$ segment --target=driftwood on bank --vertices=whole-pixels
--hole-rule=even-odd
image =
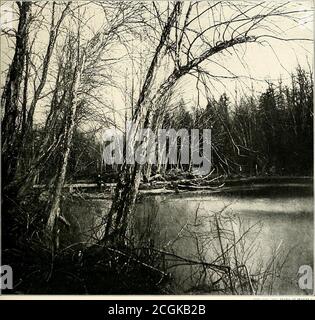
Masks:
[[[141,183],[139,188],[140,192],[145,193],[148,191],[155,193],[164,192],[169,193],[167,192],[178,191],[178,189],[195,190],[215,190],[223,186],[225,184],[215,184],[210,185],[211,182],[207,181],[203,181],[199,183],[195,183],[199,180],[195,179],[179,179],[181,180],[165,181],[156,181]],[[117,183],[100,183],[102,184],[94,183],[73,183],[71,184],[65,184],[63,189],[68,189],[70,193],[78,190],[93,189],[98,189],[102,191],[111,191],[115,189]],[[38,184],[33,186],[34,189],[45,189],[47,186],[44,184]]]

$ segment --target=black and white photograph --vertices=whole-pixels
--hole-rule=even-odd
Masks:
[[[1,1],[0,29],[1,33],[1,228],[0,290],[4,296],[55,295],[112,295],[230,297],[311,297],[314,293],[314,235],[313,160],[314,0],[278,1],[243,0],[157,1],[120,0],[66,1]]]

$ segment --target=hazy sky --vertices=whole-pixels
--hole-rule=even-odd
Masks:
[[[224,92],[228,94],[231,100],[235,99],[235,91],[238,90],[238,98],[243,94],[247,94],[253,88],[256,93],[262,92],[267,87],[267,81],[273,81],[277,82],[280,76],[284,84],[290,81],[290,74],[299,64],[303,67],[308,68],[313,65],[313,42],[300,40],[290,41],[280,41],[269,37],[264,44],[254,43],[237,46],[236,51],[230,50],[231,54],[227,53],[221,54],[203,63],[202,67],[214,75],[225,76],[231,76],[232,73],[240,77],[237,79],[230,79],[221,78],[217,81],[213,81],[209,86],[211,95],[217,97]],[[275,17],[272,22],[277,28],[281,29],[281,37],[289,39],[313,39],[313,12],[309,12],[314,6],[313,1],[292,1],[287,7],[288,11],[294,10],[309,11],[300,14],[297,23],[287,19],[283,19]],[[195,106],[198,96],[201,106],[205,106],[207,95],[201,84],[199,85],[200,91],[196,90],[196,79],[188,75],[182,78],[176,86],[176,92],[175,99],[183,98],[188,106]],[[119,66],[120,71],[124,69],[129,73],[131,78],[131,72],[130,61]],[[116,90],[112,92],[114,105],[123,105],[123,101],[119,103],[118,94]],[[242,1],[233,1],[236,3],[242,3]],[[123,118],[124,114],[122,110],[121,117]]]
[[[281,41],[269,38],[264,44],[253,43],[238,46],[236,52],[221,54],[202,64],[202,67],[212,74],[224,77],[234,74],[240,77],[236,79],[219,78],[219,81],[213,81],[209,84],[210,94],[216,97],[225,91],[233,99],[237,90],[239,96],[249,92],[252,87],[258,93],[266,87],[267,81],[272,80],[276,81],[281,77],[284,83],[289,81],[291,72],[297,67],[298,63],[308,68],[308,64],[313,64],[313,42],[300,40],[294,41]],[[110,53],[114,58],[122,57],[111,71],[120,88],[104,88],[103,93],[104,100],[116,111],[116,120],[123,119],[126,107],[130,107],[127,96],[130,96],[131,78],[137,75],[142,78],[152,57],[148,50],[153,51],[155,47],[154,42],[144,38],[143,43],[138,39],[134,39],[132,47],[141,61],[132,60],[134,66],[121,45],[112,48]],[[278,17],[272,18],[273,27],[281,30],[281,34],[284,38],[305,39],[313,39],[313,13],[308,11],[299,15],[296,22]],[[177,93],[175,99],[183,98],[189,106],[195,106],[197,99],[196,80],[191,76],[184,76],[176,86]],[[86,10],[86,30],[87,37],[91,29],[96,30],[102,25],[104,18],[103,13],[99,7],[91,3]],[[6,69],[12,53],[4,36],[2,34],[1,39],[1,80],[3,84]],[[306,1],[291,1],[287,6],[287,10],[312,10],[314,6],[314,1],[304,0]],[[43,54],[47,37],[47,31],[43,31],[39,36],[37,47],[38,53]],[[201,105],[205,105],[206,99],[205,91],[200,84],[199,97]],[[233,13],[227,9],[222,13],[226,18]],[[38,118],[41,119],[42,108],[38,108]],[[234,1],[235,4],[249,3],[249,1]],[[209,18],[205,17],[204,24],[209,23]],[[167,64],[161,74],[167,73]],[[134,80],[135,87],[140,84]],[[161,9],[167,3],[161,4]]]

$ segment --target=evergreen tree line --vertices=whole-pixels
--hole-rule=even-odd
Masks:
[[[218,99],[210,98],[205,108],[196,108],[188,111],[183,101],[173,113],[167,112],[164,119],[164,127],[175,128],[199,129],[212,128],[212,166],[220,173],[231,175],[241,174],[248,175],[312,175],[313,161],[313,82],[312,73],[298,67],[291,76],[290,83],[285,86],[280,79],[277,83],[268,82],[268,86],[264,92],[259,95],[253,94],[241,97],[237,103],[233,103],[226,94],[222,94]]]
[[[285,85],[280,80],[276,83],[269,82],[265,91],[258,95],[254,94],[241,97],[237,103],[233,102],[224,92],[218,99],[212,98],[208,100],[207,105],[203,108],[188,109],[182,99],[175,108],[166,107],[163,111],[162,128],[185,129],[212,129],[212,166],[218,174],[225,174],[229,176],[242,175],[311,175],[313,166],[313,82],[312,73],[298,67],[295,73],[291,75],[290,83]],[[67,181],[75,181],[79,179],[87,179],[94,180],[99,173],[105,178],[120,168],[116,166],[112,167],[102,163],[102,143],[91,133],[87,135],[78,129],[74,135],[67,176]],[[161,168],[153,165],[151,174],[160,173],[164,174],[175,168],[186,171],[191,170],[191,166],[180,165],[180,138],[178,144],[178,165],[172,165],[168,164]],[[40,176],[39,181],[44,182],[50,176],[51,168],[57,159],[53,156]],[[162,114],[155,114],[156,119]]]

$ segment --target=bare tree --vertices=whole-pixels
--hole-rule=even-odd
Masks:
[[[1,99],[1,103],[4,107],[4,116],[2,122],[2,163],[4,170],[2,170],[2,180],[4,184],[4,187],[10,183],[14,177],[16,169],[18,157],[18,127],[19,105],[21,86],[23,79],[23,73],[27,51],[28,33],[30,25],[32,2],[17,2],[19,13],[19,17],[18,28],[16,34],[16,39],[15,50],[12,62],[10,66]]]
[[[54,231],[55,222],[59,215],[60,211],[60,202],[62,190],[64,184],[66,173],[67,166],[75,123],[76,112],[78,105],[78,91],[81,77],[85,62],[85,53],[81,51],[80,44],[80,35],[78,30],[76,49],[75,47],[76,53],[74,61],[75,61],[74,66],[71,84],[70,88],[69,107],[65,121],[64,126],[63,139],[62,143],[63,147],[62,149],[63,157],[59,167],[57,169],[57,174],[52,197],[51,206],[47,223],[47,230],[50,235]],[[70,46],[69,49],[71,51],[74,49]],[[72,60],[74,57],[69,53]]]
[[[40,77],[38,86],[35,88],[33,97],[28,110],[27,119],[21,133],[22,139],[22,147],[27,144],[28,136],[31,132],[33,125],[33,121],[35,109],[45,85],[47,80],[48,73],[50,62],[61,25],[67,14],[70,8],[71,1],[66,4],[59,18],[56,22],[56,16],[56,2],[54,1],[52,5],[51,22],[49,33],[48,43],[45,55],[43,61],[41,69],[42,69]]]
[[[155,108],[172,87],[173,88],[180,78],[188,74],[202,73],[201,65],[212,57],[231,50],[236,51],[235,47],[245,44],[263,41],[266,37],[281,40],[292,40],[281,37],[279,30],[273,24],[272,17],[282,17],[286,19],[294,19],[294,14],[301,11],[285,11],[285,4],[278,5],[262,3],[256,4],[251,3],[246,5],[225,3],[220,1],[213,3],[190,2],[186,4],[182,2],[176,2],[170,10],[170,4],[162,14],[153,3],[153,8],[157,12],[156,16],[161,26],[160,38],[149,67],[135,108],[132,121],[136,129],[129,138],[130,148],[135,148],[135,138],[139,129],[143,127],[151,127],[152,117]],[[104,241],[123,241],[128,224],[128,218],[133,211],[141,179],[143,165],[137,163],[131,165],[123,164],[112,205],[106,220],[106,229]],[[162,81],[158,82],[156,76],[165,56],[172,56],[172,63],[169,67],[170,71]],[[233,12],[230,17],[226,18],[220,13],[223,8],[227,8]],[[162,20],[167,15],[165,24]],[[144,146],[148,141],[143,141]]]
[[[51,144],[51,136],[48,132],[43,145],[34,164],[33,170],[28,176],[28,181],[32,181],[31,177],[38,172],[39,167],[43,167],[44,160],[49,158],[52,150],[58,147],[61,156],[61,160],[51,184],[53,191],[49,205],[49,216],[46,228],[48,236],[55,235],[54,231],[59,231],[56,222],[60,214],[60,202],[62,191],[65,181],[68,162],[74,129],[77,126],[81,116],[89,112],[90,101],[101,101],[98,97],[96,92],[103,86],[109,86],[113,84],[113,80],[101,69],[113,62],[111,58],[107,58],[108,52],[112,44],[123,39],[125,35],[128,35],[134,18],[133,10],[136,6],[122,3],[110,12],[107,6],[103,7],[104,11],[112,13],[107,15],[107,21],[104,28],[93,34],[91,38],[84,42],[80,41],[84,17],[84,11],[81,15],[79,8],[78,16],[74,17],[78,24],[78,30],[76,36],[71,38],[62,51],[62,55],[67,51],[66,65],[70,65],[70,71],[62,89],[64,101],[57,102],[57,109],[53,103],[45,125],[47,131],[54,131],[54,127],[58,118],[60,103],[65,104],[65,113],[62,132],[53,139],[55,143]],[[58,95],[58,80],[61,72],[68,72],[64,67],[58,74],[56,85],[56,95],[52,96],[57,99]],[[69,88],[65,83],[70,80],[71,84]],[[141,14],[141,5],[138,11]],[[72,52],[76,52],[75,56]]]

